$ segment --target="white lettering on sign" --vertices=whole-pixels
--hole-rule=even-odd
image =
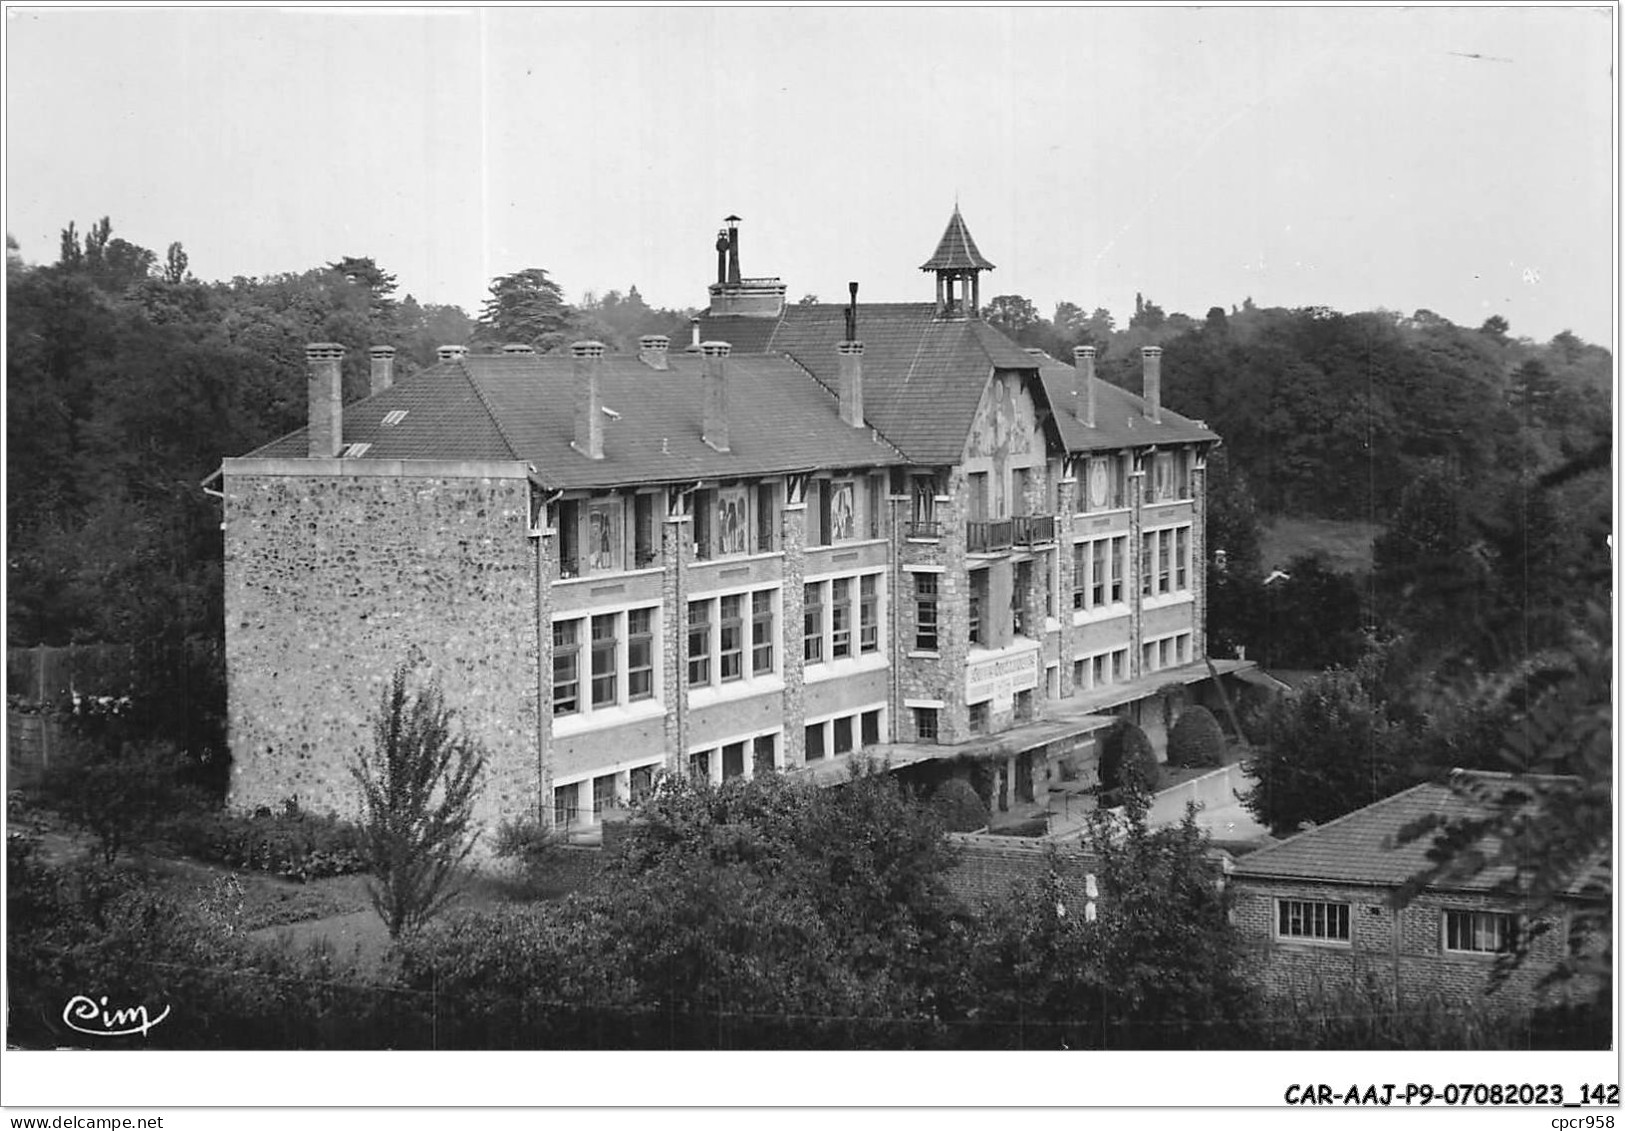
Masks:
[[[992,699],[1002,707],[1010,702],[1016,692],[1035,689],[1039,682],[1039,651],[1035,648],[1011,655],[1001,656],[972,663],[967,668],[967,704]]]

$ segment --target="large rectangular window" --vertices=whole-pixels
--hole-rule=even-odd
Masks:
[[[860,741],[863,746],[868,747],[880,743],[880,710],[870,710],[862,713],[860,720]]]
[[[710,617],[712,602],[705,600],[689,602],[688,657],[688,681],[691,687],[707,685],[711,682],[711,651],[712,643]]]
[[[617,806],[616,783],[616,778],[614,774],[595,777],[592,782],[593,796],[593,812],[595,817],[601,814],[607,809],[612,809]]]
[[[1173,530],[1165,529],[1158,532],[1158,580],[1157,593],[1166,594],[1172,591],[1171,571],[1172,563]]]
[[[617,614],[592,616],[592,704],[595,709],[615,705],[618,701],[618,642],[616,634]]]
[[[985,642],[984,618],[987,614],[987,599],[988,573],[985,569],[972,572],[970,576],[969,615],[968,641],[973,644],[981,644]]]
[[[808,664],[822,663],[824,659],[824,627],[822,597],[824,587],[822,583],[806,583],[804,590],[804,662]]]
[[[913,707],[913,711],[915,735],[917,741],[924,743],[935,743],[938,739],[938,709],[933,707]]]
[[[1147,532],[1142,534],[1140,556],[1141,596],[1152,596],[1155,591],[1155,532]]]
[[[648,798],[653,791],[655,773],[659,767],[658,763],[634,768],[629,772],[629,783],[630,801],[634,804],[639,804]]]
[[[577,500],[562,500],[556,504],[554,525],[558,535],[559,573],[560,578],[573,578],[579,576],[581,571],[580,556],[579,507]]]
[[[562,786],[556,787],[554,791],[554,824],[559,827],[568,827],[576,824],[579,819],[579,783],[572,783]]]
[[[720,678],[722,682],[737,680],[743,677],[743,607],[744,595],[723,596],[720,601]]]
[[[1106,557],[1108,546],[1107,540],[1101,539],[1092,542],[1091,561],[1091,606],[1098,607],[1105,603],[1107,579]]]
[[[849,753],[853,750],[853,727],[854,717],[850,715],[837,717],[833,721],[833,729],[834,735],[833,752],[837,756]]]
[[[634,701],[653,697],[653,608],[631,610],[628,614],[628,700]]]
[[[777,770],[776,741],[777,736],[773,734],[759,735],[753,740],[753,774],[759,775]]]
[[[738,742],[722,746],[722,776],[724,780],[743,776],[745,764],[745,742]]]
[[[1174,564],[1175,568],[1175,590],[1185,590],[1189,588],[1188,572],[1190,549],[1190,527],[1179,527],[1175,532]]]
[[[1463,953],[1505,953],[1513,948],[1515,933],[1515,916],[1503,913],[1460,911],[1445,911],[1444,916],[1445,939],[1444,950]]]
[[[1282,939],[1338,943],[1348,943],[1350,939],[1350,906],[1346,903],[1279,899],[1277,903],[1277,936]]]
[[[863,654],[878,651],[878,588],[877,575],[870,574],[860,578],[860,623],[859,628],[860,642],[859,649]]]
[[[809,762],[823,759],[826,755],[825,742],[825,723],[806,725],[804,732],[805,760]]]
[[[831,615],[831,658],[836,659],[852,656],[851,607],[851,579],[835,579],[832,584]]]
[[[774,669],[774,596],[772,590],[763,590],[752,594],[752,670],[755,675],[770,674]]]
[[[580,710],[580,674],[579,635],[582,621],[577,620],[555,621],[553,628],[553,714],[558,715],[574,714]]]
[[[1119,536],[1111,539],[1110,560],[1110,590],[1109,599],[1111,603],[1119,603],[1124,600],[1123,577],[1127,555],[1127,536]]]
[[[914,573],[916,615],[915,650],[935,653],[939,648],[938,628],[938,577],[932,573]]]
[[[1090,542],[1076,542],[1073,546],[1072,607],[1076,610],[1083,610],[1089,607],[1089,560]]]

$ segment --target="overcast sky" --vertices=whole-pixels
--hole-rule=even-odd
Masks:
[[[476,312],[493,275],[545,266],[570,297],[635,285],[654,306],[701,306],[714,268],[713,238],[724,214],[742,215],[743,269],[838,302],[852,278],[872,301],[929,301],[933,284],[916,269],[931,253],[957,199],[983,253],[997,265],[981,294],[1023,293],[1048,316],[1059,299],[1128,317],[1138,290],[1170,312],[1240,304],[1435,311],[1463,325],[1500,313],[1518,334],[1543,340],[1565,327],[1604,345],[1613,338],[1613,11],[1543,8],[720,9],[11,11],[7,31],[7,225],[30,262],[54,260],[59,229],[111,215],[115,234],[158,251],[179,239],[201,279],[302,270],[345,255],[371,256],[399,276],[403,291]]]

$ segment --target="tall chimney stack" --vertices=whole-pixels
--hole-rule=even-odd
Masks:
[[[1160,422],[1161,415],[1160,392],[1160,367],[1162,351],[1160,347],[1147,346],[1142,348],[1143,368],[1143,379],[1142,394],[1146,402],[1145,415],[1154,422]]]
[[[712,341],[702,343],[703,365],[703,405],[704,409],[702,437],[705,443],[717,451],[725,453],[730,451],[727,376],[728,359],[732,346],[726,342]]]
[[[725,218],[729,240],[728,267],[728,283],[736,285],[741,284],[740,252],[739,247],[740,242],[738,224],[742,218],[735,215],[731,215]]]
[[[1074,346],[1075,388],[1075,412],[1080,422],[1089,427],[1095,427],[1097,399],[1095,375],[1096,349],[1093,345]]]
[[[838,344],[837,348],[839,359],[839,412],[841,420],[855,428],[864,428],[862,355],[864,351],[864,342],[847,340]]]
[[[519,342],[511,342],[503,345],[501,352],[505,356],[534,356],[535,350],[533,346],[527,343]]]
[[[571,347],[575,383],[574,448],[592,460],[603,459],[603,437],[604,421],[600,385],[600,377],[604,345],[595,341],[575,342]]]
[[[669,337],[665,335],[642,335],[639,340],[639,358],[652,369],[665,372],[669,367]]]
[[[700,317],[691,317],[690,321],[691,337],[691,342],[686,348],[686,352],[699,352],[701,345]]]
[[[308,377],[308,456],[314,459],[335,458],[342,448],[342,387],[341,364],[346,351],[340,343],[311,343],[306,346]]]
[[[393,362],[396,351],[394,347],[383,345],[377,345],[369,348],[370,368],[370,394],[375,395],[390,388],[393,382]]]

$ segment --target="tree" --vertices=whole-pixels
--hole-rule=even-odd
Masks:
[[[1148,794],[1156,791],[1162,781],[1162,770],[1149,739],[1140,727],[1121,718],[1101,739],[1099,765],[1100,787],[1110,802],[1119,802],[1125,793],[1143,792]]]
[[[456,874],[476,842],[469,829],[486,757],[477,743],[452,732],[452,718],[437,684],[413,692],[408,688],[410,665],[397,666],[373,722],[373,744],[359,751],[350,770],[362,794],[363,850],[370,868],[369,895],[393,940],[416,932],[457,895]]]
[[[1361,672],[1337,669],[1312,677],[1296,690],[1280,694],[1264,708],[1263,718],[1247,730],[1264,742],[1244,764],[1248,776],[1258,784],[1242,798],[1251,812],[1276,835],[1289,835],[1308,825],[1322,824],[1406,788],[1417,780],[1411,765],[1411,745],[1404,730],[1390,719],[1387,708],[1373,697],[1369,686],[1373,673],[1362,666]]]
[[[1137,291],[1136,298],[1136,310],[1129,323],[1131,329],[1141,328],[1151,331],[1161,328],[1166,320],[1165,310],[1156,304],[1147,300]]]
[[[187,280],[189,260],[180,242],[176,241],[169,244],[166,255],[163,277],[165,281],[171,284],[179,284]]]
[[[1337,666],[1351,666],[1358,662],[1364,648],[1362,597],[1353,577],[1329,568],[1324,554],[1318,551],[1292,558],[1284,568],[1284,576],[1263,587],[1263,623],[1257,626],[1260,634],[1257,645],[1267,666],[1289,669],[1321,669]]]
[[[545,352],[565,343],[572,313],[564,301],[561,288],[549,278],[545,268],[530,268],[494,279],[477,323],[475,342],[490,349],[514,342],[529,344],[539,352]]]
[[[1035,305],[1026,297],[1019,295],[1000,295],[994,297],[982,311],[983,319],[1016,340],[1022,340],[1021,336],[1042,321]]]
[[[1511,325],[1504,317],[1497,315],[1488,316],[1481,326],[1479,332],[1500,343],[1505,343]]]

